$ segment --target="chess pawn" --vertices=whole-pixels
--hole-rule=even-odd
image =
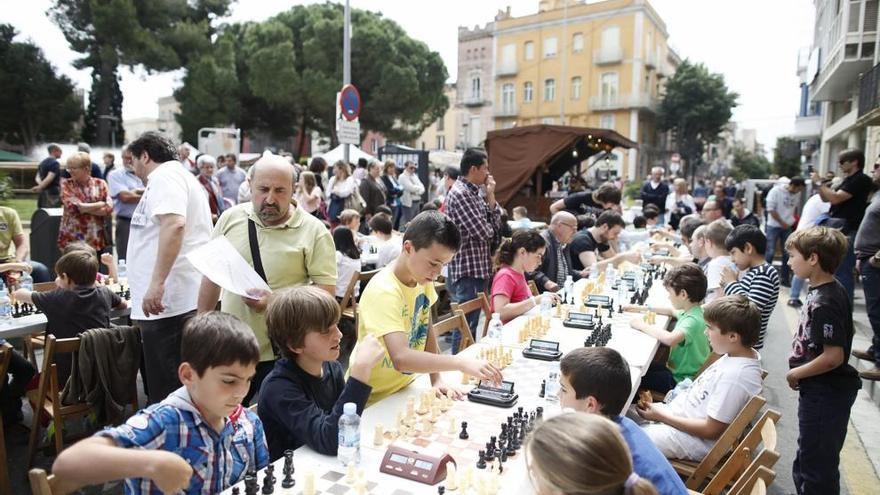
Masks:
[[[315,495],[315,473],[311,470],[307,470],[304,475],[303,486],[303,495]]]
[[[456,418],[454,417],[449,417],[448,419],[448,423],[447,434],[452,435],[456,434]]]
[[[458,490],[458,482],[457,478],[456,465],[452,462],[447,462],[446,467],[446,488],[451,491]]]
[[[350,485],[354,483],[356,475],[356,465],[352,462],[347,465],[345,480],[345,484],[346,483]]]
[[[433,430],[433,426],[429,418],[424,418],[422,421],[422,433],[425,435],[431,435]]]
[[[431,409],[431,413],[430,420],[433,423],[437,421],[439,417],[440,413],[440,405],[438,404],[434,404]]]
[[[462,373],[462,377],[461,382],[462,385],[466,385],[470,382],[468,374],[464,373]]]
[[[374,446],[380,447],[383,443],[384,438],[383,437],[384,435],[383,426],[380,422],[380,424],[375,425],[374,434]]]

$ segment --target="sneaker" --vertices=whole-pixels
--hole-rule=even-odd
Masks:
[[[852,350],[851,355],[861,360],[870,361],[874,362],[874,355],[868,350]]]
[[[793,308],[801,308],[803,304],[799,299],[789,299],[787,305]]]
[[[867,380],[871,380],[875,381],[880,380],[880,369],[876,366],[869,370],[859,372],[860,377]]]

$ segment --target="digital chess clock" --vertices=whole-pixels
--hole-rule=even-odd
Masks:
[[[585,305],[589,307],[598,308],[610,309],[612,307],[612,303],[610,297],[606,295],[590,294],[585,301]]]
[[[594,329],[595,325],[592,314],[572,311],[568,313],[568,317],[563,322],[563,326],[589,330]]]
[[[434,485],[446,478],[446,468],[448,462],[456,463],[448,453],[435,455],[410,449],[400,445],[392,444],[387,448],[380,467],[380,472],[430,485]]]
[[[528,358],[549,361],[555,361],[561,359],[562,353],[559,349],[559,342],[537,339],[532,339],[530,342],[529,347],[524,349],[522,355]]]
[[[491,386],[488,382],[480,381],[477,387],[468,392],[468,399],[473,402],[481,403],[498,407],[510,408],[517,403],[518,396],[514,391],[514,382],[506,381],[502,381],[500,386]]]

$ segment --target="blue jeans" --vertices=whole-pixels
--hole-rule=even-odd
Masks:
[[[792,469],[793,479],[797,495],[832,495],[839,494],[839,455],[845,439],[851,409],[857,394],[857,390],[847,390],[824,384],[816,384],[801,382],[798,407],[799,433],[798,448]]]
[[[30,260],[28,262],[32,268],[31,276],[33,279],[34,283],[38,283],[49,282],[53,280],[50,273],[49,269],[44,264],[37,261]]]
[[[477,297],[477,292],[486,292],[487,281],[486,279],[471,277],[463,277],[458,279],[447,278],[447,288],[450,298],[453,302],[460,303],[468,301]],[[474,310],[466,315],[467,322],[475,341],[478,339],[479,310]],[[457,354],[461,341],[461,334],[458,330],[452,332],[452,353]]]
[[[880,269],[871,266],[866,258],[861,264],[861,274],[866,305],[866,312],[873,331],[872,344],[868,352],[874,354],[874,361],[876,365],[880,366]]]
[[[792,275],[790,293],[790,299],[800,299],[800,296],[805,280],[796,276],[797,275]]]
[[[782,253],[782,267],[780,273],[780,277],[781,281],[785,281],[789,279],[788,254],[785,248],[785,243],[791,232],[791,228],[772,227],[768,225],[766,228],[766,234],[767,242],[765,254],[765,259],[767,263],[772,264],[775,253],[777,239],[781,245]]]
[[[855,285],[854,270],[856,262],[856,259],[853,246],[854,239],[854,235],[848,235],[848,241],[847,254],[840,266],[836,271],[835,276],[844,287],[846,290],[851,303],[853,302]]]

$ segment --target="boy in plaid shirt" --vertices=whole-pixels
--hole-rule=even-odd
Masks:
[[[82,487],[125,478],[125,494],[168,493],[182,491],[186,493],[218,493],[243,479],[249,468],[260,469],[268,465],[269,457],[262,424],[256,414],[241,406],[240,402],[247,392],[259,358],[259,347],[251,329],[234,316],[218,312],[208,312],[192,318],[187,324],[182,335],[179,377],[184,386],[172,393],[164,400],[137,413],[120,426],[103,430],[63,451],[54,463],[53,471],[59,480],[62,494]]]

